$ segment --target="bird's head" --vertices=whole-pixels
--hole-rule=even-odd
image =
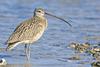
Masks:
[[[43,8],[35,8],[34,12],[34,16],[43,17],[44,17],[45,13]]]
[[[34,12],[34,16],[37,16],[41,18],[45,18],[44,17],[45,14],[56,18],[61,20],[65,22],[70,26],[73,26],[71,24],[62,18],[58,17],[47,12],[45,12],[43,8],[35,8]]]

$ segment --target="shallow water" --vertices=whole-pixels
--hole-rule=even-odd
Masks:
[[[66,67],[64,66],[71,67],[91,67],[90,62],[90,56],[85,56],[85,59],[83,60],[75,61],[71,61],[69,62],[66,58],[70,57],[74,55],[74,51],[70,49],[67,48],[68,44],[73,41],[82,42],[80,43],[86,42],[95,43],[99,42],[100,39],[94,40],[96,39],[86,39],[85,37],[97,36],[98,38],[100,35],[100,22],[100,1],[98,0],[1,0],[0,3],[0,42],[0,47],[3,48],[4,48],[8,45],[5,45],[5,43],[8,38],[18,24],[22,21],[31,17],[32,17],[34,9],[37,7],[41,7],[43,8],[50,13],[61,17],[65,19],[73,25],[72,29],[71,27],[70,27],[65,23],[57,19],[47,16],[46,16],[48,20],[48,28],[40,40],[39,40],[31,46],[31,58],[30,63],[33,65],[30,67]],[[13,50],[14,51],[9,52],[1,51],[0,54],[0,58],[4,58],[6,59],[8,63],[8,67],[24,67],[26,60],[24,54],[24,50],[23,45],[20,45]],[[83,64],[81,62],[87,62]],[[9,64],[11,65],[13,66],[9,66]],[[84,56],[81,57],[84,58]]]

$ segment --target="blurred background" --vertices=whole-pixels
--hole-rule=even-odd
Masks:
[[[79,64],[80,61],[85,61],[85,62],[89,60],[89,56],[85,57],[88,59],[78,61],[68,62],[66,58],[71,56],[75,53],[73,51],[67,48],[67,45],[71,42],[79,42],[83,43],[85,42],[96,43],[100,41],[100,19],[100,0],[1,0],[0,3],[0,48],[5,48],[7,45],[5,43],[10,35],[14,30],[18,24],[22,22],[24,20],[32,17],[33,16],[33,12],[35,8],[40,7],[44,8],[46,11],[52,14],[63,18],[73,25],[73,27],[68,26],[66,23],[58,19],[48,16],[45,17],[48,19],[48,27],[41,39],[39,40],[31,46],[31,64],[36,65],[33,67],[66,67],[64,66],[71,67],[91,67],[91,65],[89,63],[85,64]],[[0,58],[4,58],[7,60],[8,64],[25,64],[26,60],[24,54],[24,46],[18,45],[13,51],[9,52],[0,52]],[[97,37],[98,38],[93,38],[93,37]]]

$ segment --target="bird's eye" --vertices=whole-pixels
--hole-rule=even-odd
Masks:
[[[38,11],[36,12],[40,12],[42,11]]]

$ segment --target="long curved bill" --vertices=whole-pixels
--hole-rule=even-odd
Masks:
[[[45,14],[56,18],[61,20],[65,22],[70,26],[72,27],[72,25],[68,22],[62,18],[56,16],[49,13],[45,12]]]

